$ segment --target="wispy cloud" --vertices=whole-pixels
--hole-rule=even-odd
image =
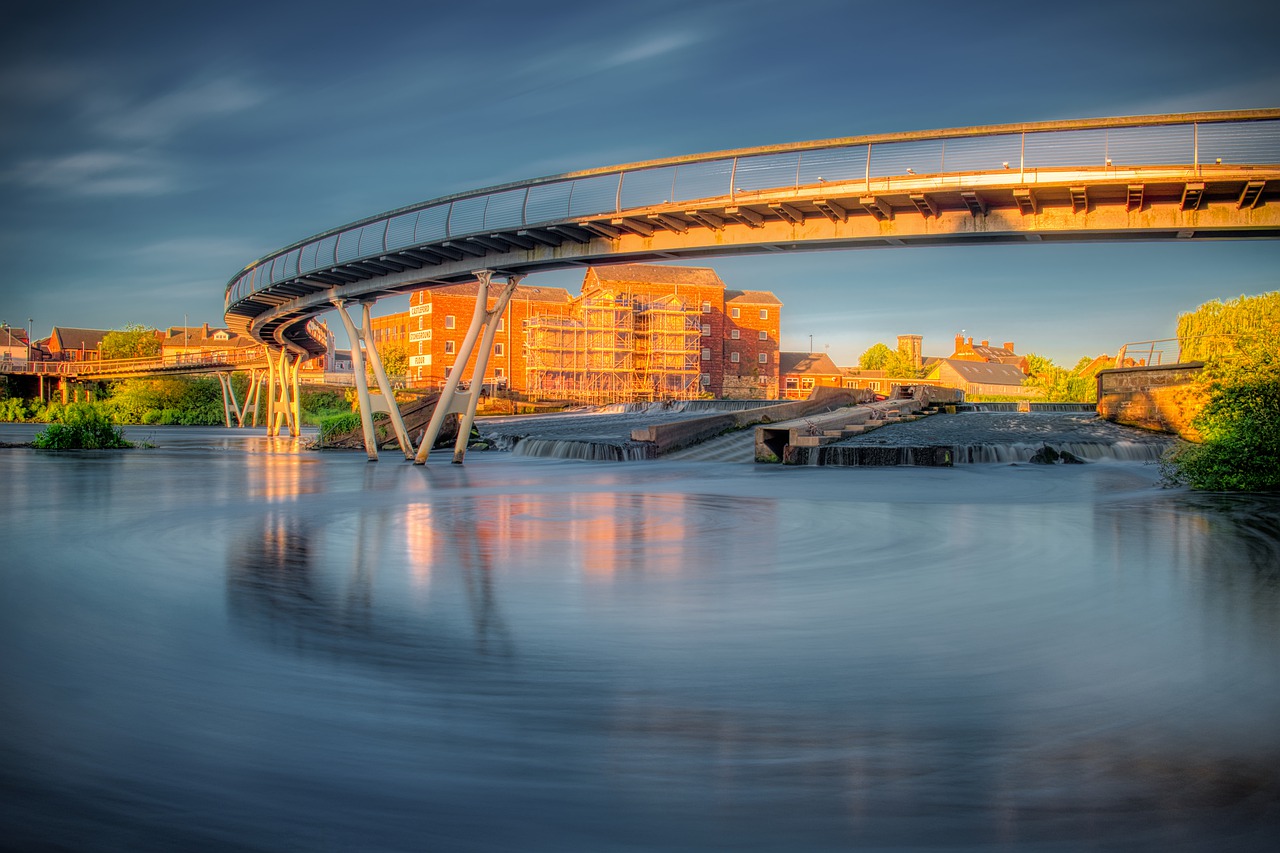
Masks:
[[[632,64],[642,63],[663,57],[702,41],[702,35],[692,30],[669,32],[646,38],[612,54],[598,59],[598,65],[601,69],[614,68]]]
[[[0,68],[0,103],[47,103],[64,99],[78,91],[85,82],[85,75],[82,69],[71,64],[39,61],[28,61]]]
[[[119,81],[93,79],[71,64],[26,64],[0,70],[0,105],[11,104],[15,128],[9,138],[23,141],[13,148],[27,148],[26,156],[14,156],[0,170],[0,181],[45,192],[84,197],[140,197],[165,195],[185,187],[180,178],[181,144],[175,137],[204,123],[240,114],[267,100],[267,93],[234,75],[208,75],[198,81],[172,85],[152,97],[127,97],[120,94]],[[49,145],[49,139],[59,140],[61,152]]]
[[[160,195],[173,191],[177,184],[171,168],[160,157],[103,149],[96,149],[50,158],[33,158],[20,163],[5,176],[10,181],[36,189],[88,196],[121,195]]]
[[[210,264],[225,265],[230,269],[242,265],[263,253],[263,246],[253,241],[230,238],[203,236],[189,236],[172,238],[130,248],[128,254],[137,259],[171,268],[175,264],[202,266]]]
[[[97,106],[104,114],[96,122],[96,130],[111,138],[128,141],[144,141],[151,144],[159,143],[203,122],[232,115],[253,107],[266,100],[266,93],[234,78],[226,77],[202,81],[169,91],[150,99],[127,106],[105,101]]]

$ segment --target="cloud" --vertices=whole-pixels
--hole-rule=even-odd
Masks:
[[[104,103],[98,107],[111,113],[98,120],[96,129],[108,137],[128,141],[143,141],[154,145],[200,123],[244,111],[266,100],[266,94],[234,78],[220,78],[205,81],[174,90],[127,108],[117,107]]]
[[[30,159],[19,164],[5,176],[9,180],[35,189],[57,191],[75,195],[93,196],[122,195],[159,195],[171,192],[177,187],[169,166],[157,157],[106,150],[88,150],[60,157]]]
[[[0,103],[25,104],[36,104],[52,102],[74,95],[85,84],[85,75],[81,69],[72,65],[46,62],[29,62],[0,68]]]
[[[640,63],[659,58],[693,45],[702,40],[700,35],[692,31],[664,33],[641,41],[598,62],[600,68],[614,68],[631,64]]]
[[[19,164],[6,175],[9,180],[37,190],[48,190],[84,196],[156,196],[173,191],[176,185],[171,170],[160,158],[118,151],[90,150],[53,158],[30,159]]]
[[[224,267],[228,270],[238,268],[263,254],[264,248],[260,243],[232,238],[201,236],[171,238],[131,248],[126,252],[129,256],[145,262],[171,268],[177,263],[190,268],[200,268],[211,265],[220,270]]]

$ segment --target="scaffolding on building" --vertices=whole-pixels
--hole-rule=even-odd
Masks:
[[[641,308],[636,313],[636,400],[690,399],[698,396],[700,369],[698,349],[701,335],[699,313],[689,308],[674,296],[665,296]]]
[[[698,393],[698,343],[700,332],[697,314],[673,297],[664,297],[647,304],[638,304],[630,295],[600,290],[580,298],[573,307],[573,316],[534,316],[525,321],[526,387],[531,400],[555,399],[590,405],[666,399],[689,399]]]

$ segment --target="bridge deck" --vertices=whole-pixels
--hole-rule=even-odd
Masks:
[[[1280,109],[997,126],[865,137],[689,156],[539,179],[434,200],[336,228],[253,263],[226,286],[227,324],[265,343],[317,354],[322,345],[307,333],[306,320],[331,308],[333,299],[368,300],[438,284],[468,281],[482,268],[512,274],[601,263],[678,260],[737,254],[832,249],[1023,242],[1277,238],[1280,228]]]

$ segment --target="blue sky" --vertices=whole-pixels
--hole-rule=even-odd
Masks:
[[[1280,6],[1257,3],[879,3],[742,0],[623,3],[419,3],[11,3],[0,45],[0,318],[46,336],[51,326],[220,324],[224,284],[245,264],[293,241],[364,216],[450,193],[537,176],[687,153],[862,134],[1049,119],[1280,106],[1280,54],[1255,38],[1280,26]],[[783,300],[783,349],[828,348],[839,363],[851,363],[869,345],[907,332],[925,335],[926,354],[948,354],[955,333],[1017,344],[1066,364],[1130,341],[1171,336],[1177,314],[1203,302],[1280,288],[1280,242],[1028,246],[849,251],[709,261],[731,287],[773,290]],[[576,291],[582,275],[564,271],[537,278]],[[376,314],[403,307],[393,299],[378,304]]]

